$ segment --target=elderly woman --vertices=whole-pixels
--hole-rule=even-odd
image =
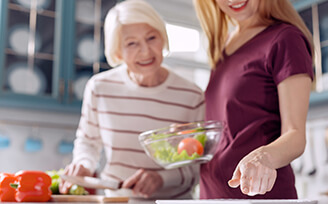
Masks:
[[[168,50],[168,41],[165,24],[161,18],[151,6],[140,0],[128,0],[118,4],[110,10],[106,18],[104,27],[105,35],[105,53],[107,60],[111,66],[122,65],[114,69],[97,74],[90,79],[86,86],[83,101],[82,112],[74,148],[72,163],[66,167],[65,173],[71,175],[90,176],[96,171],[101,152],[103,147],[107,160],[101,174],[102,179],[114,179],[118,181],[123,181],[123,189],[116,191],[106,190],[106,195],[115,196],[139,196],[153,198],[191,198],[191,192],[194,186],[198,181],[198,166],[192,166],[170,170],[165,170],[152,161],[145,153],[138,140],[138,135],[144,131],[167,126],[173,123],[182,123],[202,120],[204,113],[204,97],[202,91],[194,84],[180,77],[162,65],[163,57],[163,50]],[[66,193],[70,186],[69,182],[61,183],[60,189],[61,193]]]

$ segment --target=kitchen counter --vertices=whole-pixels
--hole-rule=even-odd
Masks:
[[[107,202],[105,203],[112,204],[154,204],[157,202],[154,200],[145,200],[131,199],[127,202]],[[19,204],[46,204],[44,203],[51,204],[74,204],[81,203],[85,204],[90,203],[103,203],[101,202],[22,202]],[[2,204],[13,204],[13,202],[0,202]]]
[[[232,200],[227,199],[217,200],[161,200],[156,202],[156,204],[328,204],[328,195],[324,197],[316,198],[312,199],[308,199],[288,200],[281,200],[277,199],[273,200],[268,199],[266,200],[255,200],[250,199],[248,200],[244,199],[242,200],[238,200],[230,199]]]
[[[193,204],[246,204],[253,204],[252,200],[239,200],[241,201],[226,200],[222,199],[224,200],[207,200],[209,201],[201,200],[167,200],[167,202],[166,203],[164,199],[160,202],[156,202],[162,204]],[[316,200],[319,202],[316,204],[328,204],[328,196],[324,196],[320,197],[311,199],[300,199],[299,201],[295,202],[290,202],[282,200],[275,201],[271,200],[264,200],[261,202],[256,201],[258,200],[253,200],[255,204],[300,204],[304,203],[301,201],[307,201]],[[155,200],[147,200],[135,199],[131,199],[127,202],[109,202],[107,203],[116,204],[156,204]],[[30,202],[26,203],[20,203],[23,204],[43,204],[39,202],[34,203]],[[73,204],[80,203],[82,202],[66,202],[64,203],[67,204]],[[47,202],[47,203],[62,204],[65,202]],[[1,202],[1,204],[12,204],[12,202]],[[100,203],[98,202],[89,202],[92,203]],[[82,203],[87,203],[88,202],[84,202]]]

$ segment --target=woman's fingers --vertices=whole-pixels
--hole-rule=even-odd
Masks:
[[[62,179],[61,180],[61,181],[59,185],[59,190],[61,194],[67,194],[69,190],[72,185],[71,183],[66,181]],[[75,166],[73,165],[70,165],[66,166],[63,173],[66,175],[71,175],[74,170]]]
[[[256,166],[256,164],[252,166],[252,170],[253,174],[249,177],[251,177],[251,182],[250,180],[251,185],[249,186],[249,190],[248,195],[252,196],[260,193],[260,189],[266,189],[266,185],[265,188],[263,184],[263,180],[265,177],[264,169],[263,165],[260,165]]]
[[[256,179],[256,169],[253,163],[247,163],[240,166],[241,173],[240,186],[242,192],[247,195],[251,193],[253,189],[254,185],[254,179]]]
[[[241,181],[241,189],[243,193],[252,196],[259,194],[263,195],[264,194],[272,190],[274,183],[276,179],[276,170],[260,165],[261,166],[253,166],[250,171],[246,171],[245,175],[241,177],[244,177],[248,179],[246,179]]]
[[[79,165],[73,164],[69,164],[71,165],[66,166],[63,173],[66,175],[84,176],[91,176],[92,174],[89,169],[85,168],[84,166],[80,164]],[[59,190],[61,194],[67,194],[72,185],[73,184],[62,179],[59,185]]]
[[[149,197],[155,192],[163,185],[163,181],[161,177],[157,172],[153,171],[146,171],[142,169],[137,171],[134,175],[129,178],[125,180],[122,186],[124,188],[130,188],[134,186],[132,189],[134,193],[134,194],[143,196],[144,197]]]
[[[271,191],[274,185],[275,181],[277,177],[277,173],[275,169],[274,171],[273,171],[271,176],[269,176],[268,181],[267,187],[268,191]]]
[[[267,192],[271,191],[274,185],[277,175],[276,170],[266,165],[268,163],[265,159],[263,162],[264,157],[260,157],[251,155],[247,155],[244,159],[243,158],[237,166],[233,174],[232,178],[228,182],[228,186],[235,188],[239,186],[243,194],[247,195],[252,196],[259,194],[263,195]]]
[[[138,181],[139,181],[144,171],[145,170],[141,169],[139,170],[133,175],[127,179],[123,182],[122,188],[129,188],[133,187],[133,190],[136,189],[137,185],[136,185]]]
[[[151,171],[149,171],[144,174],[143,175],[141,179],[141,183],[145,184],[141,190],[140,189],[140,193],[144,195],[145,197],[149,197],[150,196],[158,190],[163,184],[162,178],[160,176],[157,172]]]
[[[240,167],[237,167],[233,174],[233,177],[228,181],[228,185],[233,188],[237,188],[240,184],[240,178],[241,174],[239,168]]]

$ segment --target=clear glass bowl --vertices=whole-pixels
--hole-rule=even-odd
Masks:
[[[210,161],[212,158],[223,130],[223,126],[222,122],[216,121],[202,121],[183,124],[172,124],[171,126],[154,130],[144,132],[139,135],[139,140],[148,156],[154,160],[158,164],[166,169],[171,169],[194,163],[202,163]]]

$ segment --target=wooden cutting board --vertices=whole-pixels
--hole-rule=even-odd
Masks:
[[[108,197],[100,195],[52,195],[50,202],[79,202],[77,203],[84,202],[105,203],[128,203],[129,199],[128,197]]]

